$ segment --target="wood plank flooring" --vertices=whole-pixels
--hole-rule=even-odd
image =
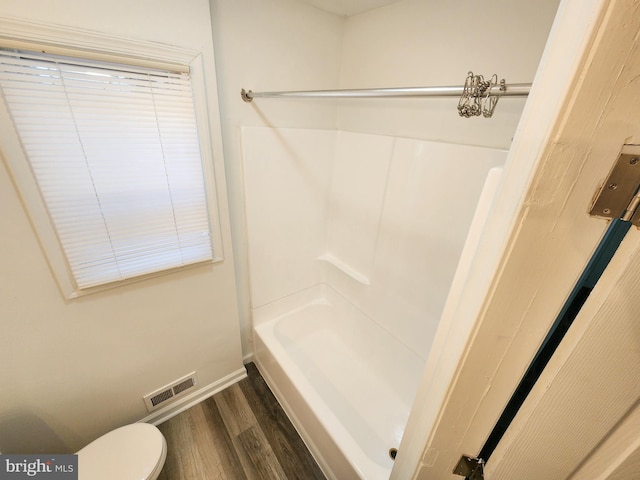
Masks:
[[[167,441],[168,449],[166,462],[158,480],[281,480],[320,480],[325,478],[318,466],[259,373],[254,364],[250,362],[247,366],[248,377],[164,423],[159,426]]]

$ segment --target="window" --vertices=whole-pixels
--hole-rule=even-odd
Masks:
[[[80,290],[214,259],[198,131],[189,73],[134,66],[0,48],[0,91],[8,114],[11,118],[75,282],[75,289]]]

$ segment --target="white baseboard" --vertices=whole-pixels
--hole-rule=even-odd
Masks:
[[[137,423],[149,423],[156,426],[168,420],[182,412],[212,396],[230,386],[247,377],[246,369],[243,367],[221,379],[199,389],[195,392],[178,400],[171,404],[143,418]]]
[[[243,364],[245,365],[247,364],[255,361],[254,354],[252,351],[251,353],[246,354],[243,358]]]

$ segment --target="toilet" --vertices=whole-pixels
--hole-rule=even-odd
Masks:
[[[109,432],[95,440],[77,452],[78,458],[78,480],[155,480],[159,475],[165,462],[167,451],[166,441],[163,435],[155,426],[144,423],[137,423],[124,426]]]

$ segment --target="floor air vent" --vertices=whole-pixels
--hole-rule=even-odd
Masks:
[[[163,403],[182,395],[186,391],[197,385],[197,380],[195,372],[190,374],[177,380],[172,383],[161,388],[143,397],[148,411],[151,411],[157,408]]]

